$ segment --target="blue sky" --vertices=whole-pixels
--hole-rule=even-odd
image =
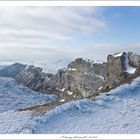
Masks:
[[[107,23],[108,28],[109,26],[109,30],[107,32],[107,36],[105,36],[103,37],[105,41],[107,41],[111,40],[112,42],[119,43],[135,43],[135,41],[139,41],[140,31],[139,33],[140,25],[140,8],[138,7],[109,7],[105,12],[105,16]]]
[[[123,51],[132,51],[140,53],[140,7],[117,7],[112,7],[0,7],[0,31],[0,61],[7,61],[11,62],[18,61],[28,63],[32,61],[39,62],[43,62],[59,60],[73,60],[78,57],[88,58],[93,59],[97,59],[102,61],[106,61],[106,57],[108,53]]]
[[[116,43],[121,44],[138,43],[140,39],[140,7],[103,7],[102,15],[99,16],[99,19],[103,20],[103,23],[104,21],[106,25],[105,26],[103,29],[99,30],[95,33],[92,34],[88,40],[88,41],[92,43],[94,42],[98,44],[102,43],[111,44],[113,43],[118,44]],[[83,41],[85,41],[84,39]]]

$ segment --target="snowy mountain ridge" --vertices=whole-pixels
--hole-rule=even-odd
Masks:
[[[68,68],[59,69],[56,74],[55,74],[44,72],[43,68],[34,66],[35,65],[30,65],[25,68],[21,68],[24,66],[21,64],[14,64],[1,70],[0,71],[0,76],[13,77],[18,83],[28,87],[33,90],[46,94],[55,94],[61,102],[62,100],[66,102],[72,100],[88,97],[93,97],[100,93],[100,92],[107,91],[111,90],[114,87],[116,87],[123,83],[126,83],[139,76],[140,76],[140,55],[139,55],[129,52],[128,53],[124,52],[122,53],[120,53],[112,54],[107,56],[107,62],[100,62],[87,59],[79,58],[78,58],[70,63],[67,67]]]
[[[84,133],[88,134],[101,133],[105,134],[120,133],[132,134],[140,132],[140,124],[139,126],[140,117],[140,55],[129,52],[128,53],[122,52],[124,53],[119,53],[108,55],[106,63],[98,63],[95,61],[79,58],[69,64],[66,69],[60,69],[56,74],[52,74],[42,71],[42,68],[31,65],[27,67],[27,66],[17,63],[0,70],[0,125],[0,133],[20,133],[43,134],[62,134],[66,133],[71,134],[79,134]]]

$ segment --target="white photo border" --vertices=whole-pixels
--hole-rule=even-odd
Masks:
[[[89,139],[93,139],[104,140],[102,139],[113,140],[123,139],[132,140],[139,140],[140,138],[140,134],[11,134],[0,134],[0,139],[5,140],[17,140],[32,139],[36,140],[61,139],[65,140],[70,139],[74,140],[81,139],[79,140],[85,139],[85,140]],[[23,1],[17,0],[19,1],[0,1],[0,6],[140,6],[140,1],[115,1],[111,0],[107,1],[102,1],[98,0],[94,1],[66,1],[68,0],[62,1]]]

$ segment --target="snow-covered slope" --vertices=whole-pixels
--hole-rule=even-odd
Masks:
[[[38,117],[32,116],[32,113],[27,111],[22,112],[10,111],[0,113],[0,133],[42,133],[46,134],[55,133],[55,134],[62,133],[60,134],[68,133],[72,134],[83,133],[93,134],[98,133],[102,134],[103,133],[107,134],[114,133],[114,134],[121,133],[131,134],[134,133],[140,133],[140,77],[131,82],[133,84],[126,84],[119,87],[107,93],[103,93],[97,96],[95,101],[93,101],[86,99],[74,101],[69,102],[55,108],[47,112],[43,115]],[[31,98],[30,102],[34,102],[33,98]],[[0,90],[4,87],[0,86]],[[14,97],[12,101],[15,101]],[[12,88],[9,88],[9,92],[10,90]],[[5,107],[7,106],[2,106]]]
[[[30,128],[31,126],[30,121],[31,123],[32,117],[31,112],[21,112],[11,111],[8,111],[0,113],[0,134],[15,134],[19,133],[17,134],[22,133],[32,133],[31,129],[27,129],[29,128],[28,127]]]
[[[31,105],[42,104],[51,101],[55,100],[55,96],[48,95],[44,95],[31,90],[28,88],[17,84],[14,79],[10,78],[6,78],[0,77],[0,112],[8,111],[10,110],[14,110],[18,109],[33,106]]]
[[[97,96],[95,101],[85,100],[77,101],[72,103],[68,103],[48,112],[42,117],[38,118],[37,122],[36,120],[36,125],[33,126],[34,133],[70,133],[68,134],[85,133],[92,134],[99,133],[103,133],[107,134],[114,133],[114,134],[119,133],[127,133],[125,134],[132,133],[140,133],[140,82],[140,78],[138,78],[130,85],[126,84],[119,87],[107,93],[104,93],[99,96]],[[71,107],[66,107],[69,105]]]

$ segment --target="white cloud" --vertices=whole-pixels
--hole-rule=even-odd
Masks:
[[[71,53],[64,49],[71,41],[75,40],[75,36],[83,37],[87,35],[92,34],[101,29],[106,25],[97,15],[101,14],[101,9],[97,7],[0,7],[0,56],[1,54],[0,60],[8,59],[13,58],[18,61],[22,59],[24,61],[25,59],[29,60],[36,59],[50,59],[53,57],[62,57],[66,55],[67,57],[71,57]],[[38,54],[38,58],[36,57]]]
[[[92,60],[96,59],[100,61],[107,62],[107,57],[110,53],[111,54],[118,52],[131,52],[138,53],[139,55],[140,51],[140,43],[128,44],[130,43],[124,44],[115,43],[113,44],[102,43],[98,44],[92,44],[88,46],[85,46],[80,49],[77,49],[76,53],[74,53],[75,58],[78,56],[75,54],[79,54],[79,57],[84,57],[90,59],[94,59]]]
[[[42,36],[47,37],[53,39],[63,40],[66,39],[67,41],[68,37],[67,36],[71,34],[69,33],[83,34],[88,33],[86,34],[91,33],[104,26],[104,23],[98,19],[91,16],[89,17],[86,15],[89,14],[89,15],[93,13],[98,9],[93,7],[92,8],[84,7],[10,7],[3,9],[1,13],[0,28],[2,32],[1,34],[8,35],[11,31],[12,35],[16,35],[23,36],[21,35],[34,36]],[[12,37],[11,35],[8,36]]]

